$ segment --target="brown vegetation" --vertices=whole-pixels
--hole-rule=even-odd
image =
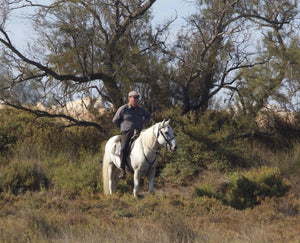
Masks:
[[[270,147],[257,137],[245,139],[235,139],[230,142],[220,142],[222,137],[226,137],[230,127],[234,130],[231,121],[227,121],[228,127],[224,124],[220,125],[222,115],[203,117],[197,126],[188,123],[185,117],[178,118],[174,111],[156,115],[158,120],[162,116],[172,116],[179,149],[175,156],[162,149],[160,155],[154,196],[147,193],[146,178],[142,183],[142,198],[136,199],[132,197],[132,175],[120,184],[117,194],[112,196],[104,196],[102,192],[101,171],[102,151],[106,138],[93,128],[69,128],[61,129],[47,119],[35,120],[33,116],[7,109],[1,111],[0,126],[1,166],[0,179],[0,242],[150,242],[295,242],[299,239],[300,181],[299,177],[300,157],[299,137],[284,137],[291,142],[288,146]],[[272,140],[283,139],[283,135],[277,135]]]

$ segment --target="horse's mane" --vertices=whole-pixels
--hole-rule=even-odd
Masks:
[[[146,129],[141,132],[140,137],[142,138],[143,146],[146,147],[150,147],[152,146],[154,142],[156,137],[155,138],[154,129],[156,125],[157,127],[158,123],[157,123],[152,126]]]

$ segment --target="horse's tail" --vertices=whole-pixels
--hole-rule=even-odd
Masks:
[[[109,194],[109,175],[108,168],[110,160],[110,155],[106,148],[105,149],[103,161],[103,169],[102,173],[103,183],[103,190],[104,194]]]

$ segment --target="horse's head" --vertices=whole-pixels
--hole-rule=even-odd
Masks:
[[[168,148],[172,151],[175,151],[178,147],[177,142],[174,135],[173,131],[170,125],[169,126],[170,120],[167,121],[163,120],[162,122],[158,123],[156,134],[158,143]]]

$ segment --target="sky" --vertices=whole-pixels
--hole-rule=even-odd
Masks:
[[[171,33],[176,34],[184,23],[184,18],[194,11],[194,7],[191,2],[193,0],[157,0],[151,8],[153,12],[153,22],[154,28],[157,24],[161,24],[169,20],[175,18],[177,15],[177,18],[171,26]],[[32,34],[31,29],[22,19],[19,15],[17,19],[16,17],[13,22],[12,20],[10,23],[7,27],[8,27],[11,38],[18,48],[22,48],[26,47],[26,39]],[[48,0],[36,0],[36,2],[40,2],[44,3]]]
[[[156,0],[158,1],[154,3],[152,7],[154,19],[153,17],[153,25],[161,24],[166,22],[177,17],[175,21],[171,24],[170,29],[169,41],[171,42],[175,39],[177,35],[176,35],[181,29],[181,28],[185,23],[184,17],[185,18],[189,16],[189,15],[195,11],[195,9],[193,5],[191,0]]]
[[[156,0],[158,1],[154,3],[152,7],[154,18],[154,22],[163,22],[167,20],[176,16],[177,14],[177,19],[173,25],[172,24],[173,28],[180,28],[183,23],[184,23],[184,19],[183,18],[188,16],[189,14],[194,12],[194,7],[191,0]]]

